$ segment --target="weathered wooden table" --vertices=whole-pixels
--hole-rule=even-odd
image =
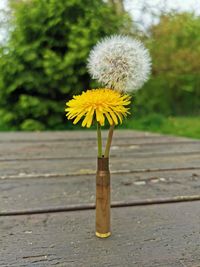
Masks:
[[[94,228],[95,176],[97,147],[96,146],[96,132],[78,132],[17,133],[0,133],[0,266],[37,266],[102,267],[106,266],[121,267],[132,266],[145,267],[195,267],[200,266],[200,141],[184,138],[170,137],[131,131],[116,131],[111,154],[110,167],[112,174],[112,237],[103,240],[95,237]]]

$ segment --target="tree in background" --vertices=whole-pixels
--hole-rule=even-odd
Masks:
[[[123,0],[108,0],[108,3],[113,6],[117,14],[121,14],[125,13],[124,3]]]
[[[187,115],[200,114],[200,33],[200,17],[190,13],[176,13],[170,14],[161,15],[159,23],[151,27],[148,33],[149,37],[146,41],[147,45],[150,49],[153,61],[153,78],[145,85],[143,90],[139,91],[136,98],[137,103],[138,115],[145,115],[153,112],[168,115]]]
[[[64,110],[66,99],[79,92],[90,87],[90,80],[85,65],[86,59],[91,48],[101,37],[115,33],[123,32],[130,20],[126,14],[118,16],[113,8],[102,0],[30,0],[28,1],[20,1],[12,4],[12,21],[10,37],[8,42],[0,51],[0,112],[1,120],[0,124],[5,125],[12,129],[38,130],[47,129],[63,129],[66,123],[64,119]]]
[[[12,4],[12,20],[9,30],[10,34],[9,40],[0,50],[0,128],[33,130],[38,129],[59,129],[66,128],[63,112],[66,100],[74,94],[97,85],[91,83],[86,68],[86,59],[91,48],[101,37],[115,33],[124,33],[143,40],[151,52],[153,63],[153,74],[151,80],[135,95],[134,112],[138,117],[153,113],[159,113],[166,116],[173,115],[191,115],[200,113],[200,34],[200,17],[190,13],[166,13],[163,9],[151,15],[157,19],[150,28],[143,31],[132,22],[129,15],[125,12],[122,0],[26,0],[10,0]],[[146,12],[152,13],[148,5]],[[68,124],[68,129],[72,126]]]
[[[9,22],[10,12],[9,8],[1,8],[0,11],[0,44],[6,42],[7,40],[7,38],[8,34],[7,34],[9,31]]]

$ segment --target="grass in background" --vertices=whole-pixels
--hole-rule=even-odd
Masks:
[[[161,115],[157,114],[152,114],[142,118],[134,118],[131,120],[126,120],[122,126],[119,128],[128,129],[133,129],[146,131],[160,133],[173,135],[189,137],[194,138],[199,138],[200,140],[200,118],[198,117],[169,117],[167,118]]]

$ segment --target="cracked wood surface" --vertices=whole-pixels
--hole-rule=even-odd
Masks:
[[[200,202],[183,203],[155,205],[150,206],[119,208],[112,209],[112,236],[105,240],[98,239],[94,234],[94,219],[95,215],[94,211],[81,211],[33,215],[6,217],[0,217],[1,248],[0,267],[9,266],[44,267],[48,266],[71,267],[98,267],[107,266],[120,267],[124,266],[137,267],[195,267],[199,266],[200,261],[199,224]]]
[[[186,138],[130,131],[116,131],[112,149],[110,163],[112,187],[112,203],[116,206],[121,203],[130,204],[130,207],[113,208],[113,234],[111,238],[106,240],[100,240],[94,237],[94,211],[89,208],[94,207],[95,195],[96,143],[96,133],[91,131],[71,132],[15,133],[0,133],[0,216],[0,266],[89,266],[101,266],[172,267],[200,267],[200,253],[199,241],[200,233],[199,221],[200,217],[200,190],[200,141]],[[133,207],[136,203],[154,203],[176,201],[192,201],[180,203],[148,205]],[[11,216],[2,216],[8,213],[24,211],[25,215]],[[33,211],[41,210],[43,214],[27,215]],[[73,211],[66,211],[68,207],[75,207]],[[104,141],[107,133],[103,132]],[[86,210],[79,211],[85,206]]]
[[[0,180],[0,186],[1,190],[0,199],[0,213],[11,212],[23,210],[48,209],[48,208],[65,207],[72,205],[91,204],[95,202],[95,175],[80,175],[82,176],[39,178],[34,178],[6,179]],[[144,201],[149,199],[158,200],[163,198],[167,198],[179,196],[184,196],[199,195],[200,200],[200,170],[185,170],[183,171],[166,171],[139,173],[141,172],[130,174],[112,174],[111,179],[111,189],[112,203],[120,202],[140,201]]]

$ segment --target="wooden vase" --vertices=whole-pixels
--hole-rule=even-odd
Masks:
[[[105,238],[110,236],[111,235],[110,226],[110,179],[109,162],[109,158],[107,158],[101,157],[103,158],[98,158],[97,163],[96,184],[96,236],[101,238]]]

